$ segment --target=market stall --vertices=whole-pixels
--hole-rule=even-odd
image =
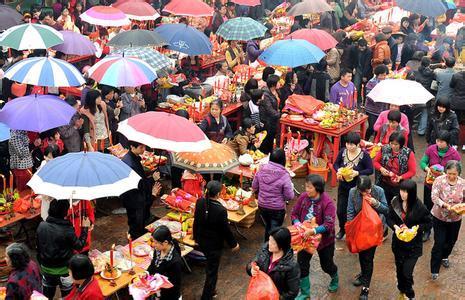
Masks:
[[[286,141],[290,141],[295,136],[301,137],[308,136],[309,140],[313,140],[313,151],[312,155],[315,157],[322,157],[325,145],[329,146],[330,152],[328,164],[332,172],[331,185],[336,187],[336,173],[332,166],[340,149],[340,145],[342,136],[352,131],[359,130],[363,139],[365,133],[366,127],[367,116],[354,110],[347,109],[340,105],[329,103],[323,104],[315,102],[315,106],[304,108],[305,110],[299,110],[298,105],[291,106],[289,110],[290,114],[283,114],[280,120],[281,127],[280,136],[280,147],[283,147]],[[295,101],[291,104],[299,104],[299,101]],[[299,132],[293,134],[292,129]],[[295,96],[301,98],[306,96]]]

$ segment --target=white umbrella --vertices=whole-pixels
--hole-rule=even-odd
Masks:
[[[419,83],[415,81],[400,79],[386,79],[376,85],[367,96],[375,102],[380,102],[392,104],[400,106],[403,105],[424,104],[435,97]]]

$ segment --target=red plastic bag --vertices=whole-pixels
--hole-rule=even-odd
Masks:
[[[271,278],[265,273],[259,270],[257,275],[252,277],[251,278],[247,291],[246,300],[279,300],[280,296],[278,291]]]
[[[383,236],[383,225],[378,213],[374,210],[366,199],[362,199],[362,209],[354,219],[345,223],[346,241],[348,248],[351,253],[358,253],[360,252],[382,244]]]

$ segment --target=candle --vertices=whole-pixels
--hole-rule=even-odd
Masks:
[[[298,152],[300,148],[301,134],[299,130],[298,133],[297,146],[297,150]]]
[[[128,246],[129,248],[129,253],[131,260],[132,258],[132,254],[133,248],[131,235],[128,233],[127,232],[127,236],[129,244]]]
[[[240,187],[242,190],[243,184],[243,173],[241,170],[240,177]],[[241,193],[241,198],[242,196],[242,191]]]
[[[199,111],[202,112],[202,98],[203,97],[199,96]]]
[[[353,99],[353,104],[351,108],[352,109],[356,108],[357,100],[358,102],[358,94],[357,89],[354,90]]]
[[[252,77],[251,76],[251,70],[252,69],[248,68],[248,78]]]
[[[114,243],[111,247],[110,252],[110,267],[112,271],[114,267],[114,255],[115,245]]]

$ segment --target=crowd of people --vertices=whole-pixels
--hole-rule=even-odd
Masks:
[[[322,13],[318,24],[300,16],[295,17],[291,32],[315,26],[332,34],[337,42],[318,63],[288,69],[285,75],[270,66],[264,67],[261,78],[248,79],[240,97],[243,113],[239,124],[234,124],[222,113],[226,103],[219,99],[212,101],[199,127],[210,140],[227,145],[239,156],[258,149],[269,156],[269,162],[260,167],[250,185],[258,204],[258,211],[264,224],[263,244],[246,267],[247,275],[256,276],[259,270],[270,275],[282,299],[310,299],[310,260],[318,253],[321,269],[329,275],[328,292],[338,292],[340,269],[334,259],[336,240],[345,239],[347,225],[359,214],[365,200],[376,211],[383,223],[384,240],[392,230],[392,251],[394,255],[398,289],[401,299],[416,299],[413,284],[414,268],[423,251],[423,243],[434,237],[430,263],[431,279],[438,280],[441,268],[453,267],[449,257],[459,236],[461,217],[451,206],[465,202],[465,180],[461,177],[463,153],[465,149],[465,71],[457,71],[464,52],[465,26],[453,37],[445,35],[445,28],[459,10],[451,8],[441,20],[412,13],[397,25],[382,26],[371,40],[343,29],[371,16],[384,1],[352,0],[327,0],[334,11]],[[12,129],[10,139],[0,143],[0,174],[13,174],[15,189],[24,191],[33,173],[58,156],[83,150],[108,152],[107,147],[119,143],[129,150],[121,160],[141,177],[138,187],[120,195],[122,210],[127,216],[129,234],[135,239],[146,233],[146,226],[156,220],[149,209],[162,190],[161,177],[171,178],[171,188],[182,187],[187,179],[195,181],[196,190],[202,194],[195,207],[193,237],[206,260],[206,277],[201,299],[209,300],[217,296],[217,280],[225,244],[235,252],[241,249],[228,224],[227,211],[219,201],[222,189],[221,174],[203,177],[173,166],[147,177],[139,156],[147,149],[144,144],[129,140],[117,131],[118,123],[141,113],[154,110],[169,94],[184,96],[186,86],[193,80],[204,80],[207,76],[198,69],[199,57],[188,57],[178,61],[169,73],[185,75],[185,80],[170,88],[163,87],[160,79],[147,86],[116,88],[100,84],[85,74],[89,66],[82,68],[86,81],[80,97],[66,96],[63,100],[76,110],[69,124],[40,133]],[[55,199],[43,196],[40,222],[36,234],[37,259],[33,259],[25,244],[13,243],[6,248],[6,260],[11,269],[6,288],[6,299],[28,299],[35,289],[52,300],[58,288],[65,299],[104,299],[94,275],[94,267],[88,257],[95,221],[94,208],[90,201]],[[306,176],[305,189],[289,209],[289,203],[296,198],[294,182],[286,169],[286,151],[276,147],[280,119],[287,99],[294,94],[305,95],[364,112],[368,117],[367,133],[351,132],[344,136],[333,166],[338,183],[335,200],[325,190],[325,181],[319,174]],[[45,24],[59,30],[72,30],[88,36],[97,47],[96,60],[111,53],[106,43],[122,28],[98,28],[82,21],[78,15],[96,4],[110,5],[112,1],[78,1],[56,0],[51,11],[45,12],[44,5],[35,6],[29,11],[22,11],[25,22]],[[179,245],[165,225],[152,232],[155,248],[148,273],[166,275],[174,287],[162,290],[158,299],[181,299],[183,262]],[[415,80],[435,96],[423,105],[397,105],[373,101],[367,96],[376,85],[402,71],[406,80]],[[264,18],[283,1],[266,0],[257,6],[236,5],[232,2],[214,1],[215,13],[209,22],[198,24],[207,35],[214,34],[226,20],[242,16],[264,21],[268,29],[264,38],[271,37],[272,25]],[[241,43],[230,40],[225,51],[225,60],[216,66],[218,76],[232,76],[237,65],[256,64],[262,51],[258,39]],[[321,234],[321,240],[314,254],[304,251],[294,252],[291,245],[291,233],[285,225],[287,214],[294,226],[315,219],[318,227],[304,230],[305,239]],[[360,300],[368,299],[377,246],[358,252],[360,269],[352,284],[360,287]],[[60,58],[64,53],[43,50],[23,51],[2,49],[0,67],[4,70],[24,58],[51,55]],[[17,83],[4,78],[1,82],[0,96],[6,102],[22,96],[40,92],[36,87]],[[418,227],[416,235],[409,243],[399,239],[396,232],[400,227]],[[152,0],[151,5],[160,10],[170,1]],[[414,177],[424,178],[422,198]],[[427,144],[423,156],[418,155],[416,143]],[[133,22],[132,29],[151,27],[143,22]],[[186,109],[175,112],[186,119],[193,118]],[[255,133],[267,131],[264,140],[257,139]],[[369,148],[380,146],[380,150],[371,157]],[[150,26],[158,26],[167,15],[163,15]],[[341,171],[348,168],[352,170],[349,178]],[[183,16],[178,22],[188,22]]]

